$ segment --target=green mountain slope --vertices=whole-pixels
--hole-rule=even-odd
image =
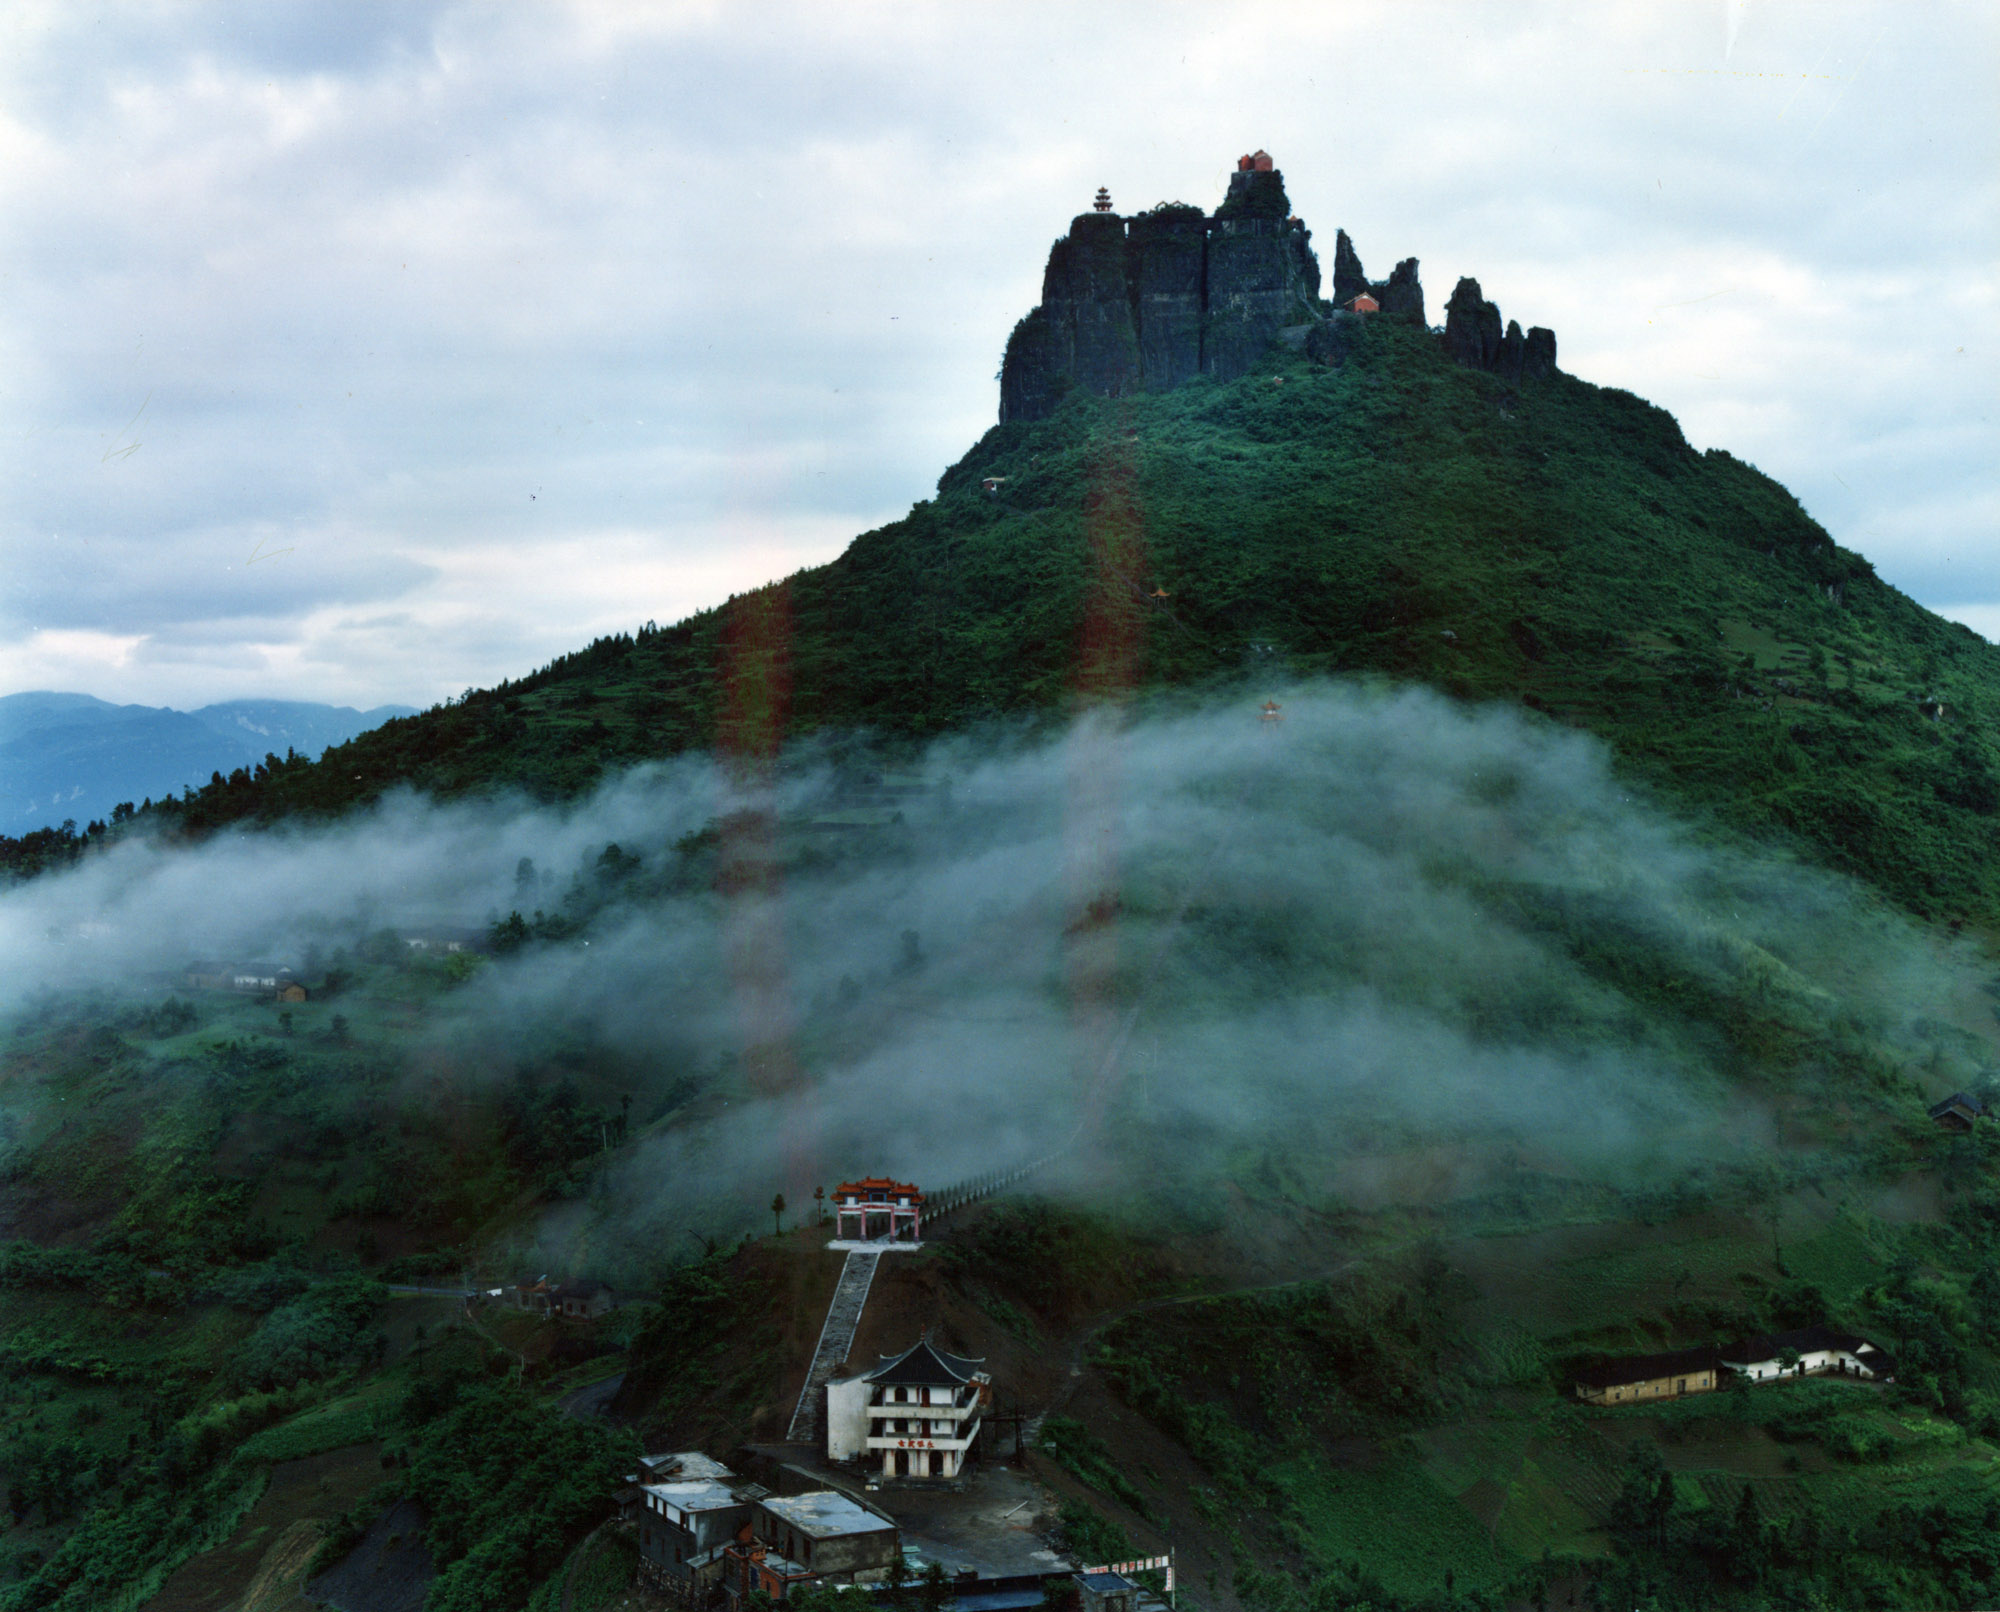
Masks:
[[[338,812],[405,782],[443,795],[510,785],[551,796],[586,788],[607,766],[713,744],[761,749],[830,725],[917,736],[1005,713],[1061,711],[1073,696],[1242,679],[1247,700],[1300,673],[1365,673],[1426,681],[1465,698],[1518,700],[1604,736],[1632,775],[1751,834],[1792,836],[1820,860],[1867,878],[1919,913],[1991,922],[2000,911],[2000,874],[1989,855],[2000,791],[1989,733],[2000,698],[2000,652],[1880,582],[1862,557],[1839,548],[1782,487],[1723,451],[1693,452],[1668,414],[1634,397],[1559,374],[1518,387],[1450,363],[1423,330],[1376,318],[1337,368],[1277,350],[1245,378],[1111,401],[1073,394],[1050,420],[995,427],[905,519],[859,537],[840,558],[668,628],[605,639],[532,675],[362,735],[316,764],[274,761],[163,808],[173,825],[194,833],[240,818]]]
[[[1990,969],[1847,890],[1725,851],[1618,799],[1553,728],[1475,749],[1437,699],[1353,699],[1299,686],[1316,675],[1421,681],[1469,701],[1520,702],[1604,736],[1629,776],[1731,832],[1790,838],[1929,912],[1989,919],[1984,851],[1998,791],[1987,736],[1994,652],[1880,583],[1753,469],[1693,453],[1660,411],[1560,375],[1511,388],[1445,361],[1421,330],[1376,320],[1337,369],[1273,353],[1257,371],[993,431],[943,479],[937,496],[833,562],[665,630],[606,640],[520,682],[240,775],[89,837],[339,813],[405,783],[443,794],[587,789],[611,765],[708,745],[760,755],[815,731],[871,730],[897,745],[995,718],[1056,721],[1081,701],[1200,689],[1200,709],[1133,722],[1117,801],[1057,798],[1075,763],[953,792],[931,775],[897,798],[905,810],[828,813],[880,833],[770,833],[754,813],[685,834],[706,803],[621,848],[501,841],[495,865],[537,922],[501,924],[492,958],[414,949],[364,898],[348,919],[301,916],[310,998],[295,1006],[133,968],[92,984],[82,927],[19,926],[62,951],[64,984],[24,998],[0,1037],[0,1608],[222,1603],[362,1543],[355,1576],[404,1538],[406,1499],[429,1507],[435,1606],[554,1605],[599,1568],[622,1595],[631,1542],[593,1531],[630,1443],[564,1416],[571,1393],[624,1368],[623,1410],[652,1447],[728,1447],[784,1433],[825,1314],[835,1261],[810,1188],[903,1163],[926,1184],[1011,1163],[1074,1112],[1103,1137],[1030,1183],[1058,1200],[978,1204],[880,1275],[858,1359],[936,1326],[952,1349],[993,1361],[1007,1404],[1050,1413],[1035,1462],[1075,1519],[1173,1539],[1188,1585],[1213,1612],[1651,1599],[1661,1606],[1992,1605],[2000,1560],[1962,1545],[1987,1538],[2000,1437],[2000,1127],[1955,1134],[1923,1109],[1953,1086],[1994,1094]],[[1589,1361],[1815,1323],[1864,1329],[1900,1362],[1898,1385],[1776,1384],[1673,1406],[1580,1405],[1571,1373]],[[203,934],[207,907],[340,912],[339,879],[186,855],[200,899],[107,901],[108,933]],[[374,1280],[491,1286],[546,1269],[664,1292],[594,1328],[402,1290]],[[1284,699],[1283,743],[1265,744],[1256,707]],[[794,1006],[757,1016],[782,964]],[[368,861],[367,836],[328,835],[345,861]]]

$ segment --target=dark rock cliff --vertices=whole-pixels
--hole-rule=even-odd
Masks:
[[[1502,337],[1498,306],[1484,299],[1478,281],[1464,276],[1458,282],[1447,304],[1444,343],[1447,354],[1456,362],[1467,368],[1490,370],[1495,369]]]
[[[1552,329],[1535,325],[1526,332],[1523,379],[1540,379],[1556,371],[1556,337]]]
[[[1065,387],[1077,384],[1101,395],[1118,396],[1134,388],[1140,373],[1140,357],[1127,282],[1125,222],[1114,214],[1092,212],[1073,219],[1069,234],[1054,244],[1045,270],[1041,304],[1022,321],[1011,336],[1002,375],[1002,420],[1045,416]]]
[[[1331,310],[1320,299],[1321,270],[1304,223],[1292,215],[1281,175],[1262,152],[1241,160],[1223,201],[1211,217],[1185,204],[1167,204],[1129,219],[1108,211],[1080,214],[1050,251],[1040,305],[1020,321],[1010,338],[1001,367],[1001,421],[1044,419],[1072,386],[1103,396],[1172,388],[1200,374],[1228,380],[1248,372],[1280,334],[1324,362],[1340,362],[1358,334],[1339,323],[1358,316],[1339,311],[1364,292],[1380,304],[1378,316],[1425,324],[1425,302],[1415,257],[1399,262],[1386,281],[1370,282],[1347,232],[1336,232]],[[1545,328],[1502,327],[1498,307],[1484,299],[1476,279],[1461,279],[1446,308],[1444,349],[1457,362],[1520,382],[1555,370],[1555,337]]]
[[[1040,305],[1015,327],[1002,365],[1001,420],[1045,418],[1071,385],[1105,396],[1170,388],[1200,373],[1227,380],[1247,372],[1282,328],[1312,323],[1321,316],[1319,267],[1305,225],[1291,217],[1280,173],[1266,169],[1233,174],[1228,196],[1212,218],[1189,206],[1168,205],[1127,220],[1109,212],[1081,214],[1051,250]]]
[[[1336,308],[1344,308],[1354,297],[1368,292],[1369,288],[1363,268],[1350,238],[1343,228],[1336,232],[1336,242],[1331,299]]]
[[[1248,372],[1283,327],[1310,323],[1321,316],[1319,301],[1320,271],[1303,226],[1293,221],[1253,216],[1211,220],[1207,241],[1207,320],[1200,357],[1201,373],[1227,380]]]
[[[1199,373],[1205,304],[1207,219],[1192,207],[1165,209],[1132,218],[1127,235],[1127,262],[1142,374],[1148,389],[1164,389],[1178,384]]]
[[[1236,172],[1231,175],[1225,197],[1214,216],[1218,219],[1263,219],[1276,222],[1286,220],[1290,213],[1290,204],[1283,185],[1281,172],[1270,166],[1268,156],[1261,153],[1257,157],[1242,159]],[[1244,162],[1265,164],[1261,166],[1245,167]]]
[[[1304,350],[1308,357],[1320,363],[1336,367],[1345,362],[1360,341],[1365,316],[1337,308],[1331,315],[1311,327],[1306,335]]]
[[[1385,315],[1404,318],[1420,326],[1426,322],[1423,291],[1418,278],[1418,259],[1408,258],[1397,264],[1388,280],[1371,288]]]
[[[1513,383],[1544,377],[1556,369],[1556,340],[1553,330],[1537,326],[1524,333],[1517,321],[1508,321],[1503,331],[1498,305],[1484,299],[1478,280],[1466,276],[1459,281],[1447,305],[1443,344],[1447,355],[1462,366],[1492,372]]]

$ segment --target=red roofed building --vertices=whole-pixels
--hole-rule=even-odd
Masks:
[[[1380,303],[1368,293],[1363,292],[1350,299],[1344,306],[1350,311],[1359,314],[1367,314],[1379,311]]]
[[[920,1215],[924,1196],[915,1185],[886,1178],[869,1178],[839,1185],[833,1193],[837,1241],[921,1241]]]
[[[1260,149],[1254,153],[1239,158],[1238,172],[1273,172],[1274,161],[1268,152]]]

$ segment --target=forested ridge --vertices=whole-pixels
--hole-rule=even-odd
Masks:
[[[1240,683],[1247,697],[1315,672],[1421,680],[1468,700],[1516,700],[1604,736],[1631,774],[1751,835],[1788,837],[1923,914],[1991,920],[2000,891],[1991,845],[2000,796],[1990,722],[2000,703],[2000,660],[1991,646],[1879,581],[1864,557],[1839,547],[1784,488],[1722,450],[1693,451],[1670,416],[1635,397],[1559,374],[1518,386],[1450,364],[1423,330],[1376,320],[1337,368],[1278,351],[1244,379],[1110,401],[1073,393],[1052,419],[994,427],[903,520],[859,536],[839,558],[671,625],[603,638],[530,674],[385,724],[312,761],[280,756],[80,832],[51,829],[5,846],[20,872],[79,853],[89,841],[136,830],[200,836],[228,823],[336,815],[404,784],[441,796],[510,788],[553,799],[588,789],[608,768],[700,747],[773,744],[831,726],[915,739],[994,717],[1062,714],[1077,694]]]

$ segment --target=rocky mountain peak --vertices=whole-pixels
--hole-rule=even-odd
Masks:
[[[1305,222],[1291,214],[1281,172],[1267,151],[1239,157],[1224,199],[1212,215],[1186,203],[1166,203],[1128,218],[1110,210],[1105,191],[1050,249],[1041,302],[1012,331],[1002,364],[1000,417],[1003,422],[1046,418],[1073,386],[1103,397],[1169,389],[1199,374],[1227,381],[1248,372],[1280,335],[1326,362],[1339,362],[1352,345],[1352,334],[1319,329],[1333,319],[1357,317],[1348,306],[1364,295],[1376,305],[1362,313],[1424,325],[1425,307],[1416,258],[1403,259],[1384,281],[1369,281],[1348,233],[1336,231],[1331,304],[1320,299],[1321,272]],[[1554,369],[1554,334],[1539,327],[1508,337],[1475,280],[1464,279],[1454,292],[1441,340],[1455,361],[1519,381]]]
[[[1485,298],[1476,278],[1461,277],[1447,305],[1443,343],[1448,356],[1465,367],[1496,373],[1513,383],[1544,377],[1556,369],[1556,340],[1553,330],[1537,326],[1524,333],[1517,321],[1509,321],[1503,331],[1499,307]]]

